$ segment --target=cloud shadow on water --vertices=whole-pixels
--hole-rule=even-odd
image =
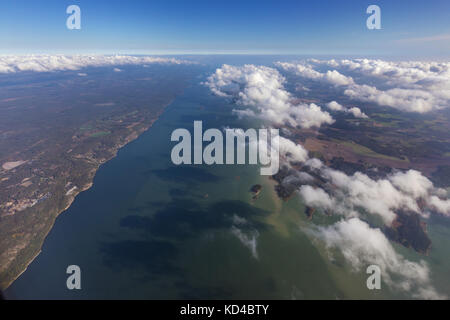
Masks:
[[[117,270],[140,267],[145,268],[149,273],[156,276],[164,274],[180,274],[180,269],[174,266],[173,259],[178,255],[178,250],[174,245],[167,241],[151,240],[139,241],[141,240],[126,240],[109,243],[105,243],[102,245],[101,252],[103,255],[103,261],[105,265]]]
[[[181,239],[198,235],[203,232],[213,229],[223,229],[230,228],[233,224],[233,216],[235,215],[246,219],[248,223],[239,227],[243,230],[250,229],[262,230],[269,227],[265,224],[256,220],[255,217],[267,215],[268,212],[250,205],[244,202],[231,200],[215,202],[205,210],[194,201],[186,199],[175,199],[159,210],[153,216],[130,215],[121,219],[120,226],[135,230],[139,230],[143,231],[145,235],[172,239]]]
[[[218,299],[232,296],[232,293],[225,289],[212,286],[193,287],[185,277],[186,271],[178,260],[183,245],[187,239],[199,238],[213,230],[229,230],[234,223],[232,218],[236,215],[245,219],[247,223],[238,227],[243,230],[262,230],[270,227],[256,219],[270,213],[266,210],[260,209],[241,201],[219,201],[205,207],[189,199],[176,198],[164,205],[160,202],[147,204],[158,210],[148,215],[132,214],[121,219],[120,226],[132,230],[134,234],[140,236],[142,240],[132,240],[114,241],[102,244],[101,251],[103,262],[107,267],[116,270],[145,270],[145,274],[140,276],[143,283],[148,279],[158,279],[162,276],[167,276],[175,280],[175,286],[178,298],[214,298]],[[145,210],[140,212],[149,212]]]
[[[159,178],[165,181],[181,183],[189,184],[210,182],[213,183],[217,183],[220,181],[220,177],[211,173],[206,170],[199,167],[191,166],[178,166],[174,167],[170,167],[166,169],[156,170],[152,170],[144,174],[153,173]]]

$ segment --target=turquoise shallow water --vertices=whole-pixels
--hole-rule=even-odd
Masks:
[[[169,106],[151,129],[119,151],[118,156],[99,168],[92,188],[80,194],[69,209],[60,215],[45,242],[41,253],[23,274],[6,292],[6,298],[75,299],[109,298],[164,299],[195,298],[212,299],[241,298],[245,299],[374,298],[399,297],[385,288],[378,292],[370,292],[365,285],[366,274],[350,272],[339,259],[331,263],[323,249],[308,237],[300,228],[309,224],[304,215],[302,203],[296,197],[285,203],[276,198],[271,180],[260,176],[258,167],[246,165],[220,166],[173,166],[170,159],[171,144],[170,135],[175,128],[192,128],[194,120],[202,120],[204,128],[247,127],[253,124],[238,119],[231,114],[232,106],[222,99],[211,95],[200,83],[201,77]],[[435,263],[437,280],[445,278],[449,258],[443,258],[445,248],[440,244],[427,260]],[[82,289],[70,291],[66,287],[66,267],[73,264],[79,265],[82,272]],[[431,229],[431,236],[448,242],[448,225]],[[249,189],[255,182],[264,185],[258,200],[252,201]],[[448,290],[448,283],[440,281],[442,288]]]

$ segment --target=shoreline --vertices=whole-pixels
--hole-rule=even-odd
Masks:
[[[92,182],[85,187],[81,189],[80,190],[80,191],[76,193],[71,195],[73,197],[72,198],[66,206],[58,213],[57,213],[53,223],[45,234],[44,237],[44,241],[43,241],[39,251],[27,262],[25,268],[13,279],[9,282],[5,288],[1,289],[3,291],[7,290],[28,268],[35,259],[39,256],[42,251],[42,246],[51,230],[52,230],[58,216],[63,213],[68,209],[69,209],[75,200],[76,197],[81,193],[91,188],[93,184]],[[94,175],[94,178],[96,173],[99,170],[97,169]]]
[[[87,174],[93,171],[92,177],[88,183],[84,185],[84,186],[68,196],[68,203],[63,207],[65,208],[58,210],[57,208],[53,222],[49,226],[47,231],[44,233],[42,242],[40,243],[38,252],[32,256],[29,260],[24,263],[24,267],[18,272],[16,276],[11,277],[11,279],[6,281],[6,285],[0,288],[1,291],[6,291],[20,276],[26,272],[28,268],[31,264],[39,255],[42,251],[43,245],[48,235],[52,229],[59,215],[63,213],[69,209],[79,194],[90,189],[93,185],[93,182],[96,175],[101,166],[108,162],[117,157],[118,152],[123,148],[140,137],[141,135],[150,130],[153,125],[160,117],[164,112],[167,107],[172,104],[176,97],[165,105],[160,112],[156,113],[156,117],[151,120],[149,124],[141,129],[131,133],[124,137],[125,142],[121,141],[116,147],[114,151],[112,156],[104,161],[100,162],[97,167],[87,172]],[[10,265],[7,269],[14,263],[14,259]]]

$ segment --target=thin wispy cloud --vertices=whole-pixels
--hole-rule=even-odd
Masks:
[[[397,40],[396,41],[396,42],[402,44],[409,43],[413,43],[432,42],[438,42],[443,41],[450,40],[450,34],[441,34],[437,35],[433,35],[424,37],[417,37],[405,38]]]

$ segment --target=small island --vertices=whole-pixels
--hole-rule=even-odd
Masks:
[[[305,213],[307,217],[308,220],[312,220],[312,218],[316,210],[315,208],[308,206],[306,206]]]
[[[428,254],[432,244],[431,240],[428,235],[426,229],[427,226],[425,222],[420,219],[420,215],[414,212],[398,210],[396,218],[393,222],[391,227],[384,229],[385,233],[390,240],[397,242],[408,248],[412,248],[419,253],[427,255]]]
[[[250,189],[250,191],[253,195],[252,199],[255,200],[259,197],[258,196],[260,193],[262,189],[262,186],[258,184],[253,185]]]

